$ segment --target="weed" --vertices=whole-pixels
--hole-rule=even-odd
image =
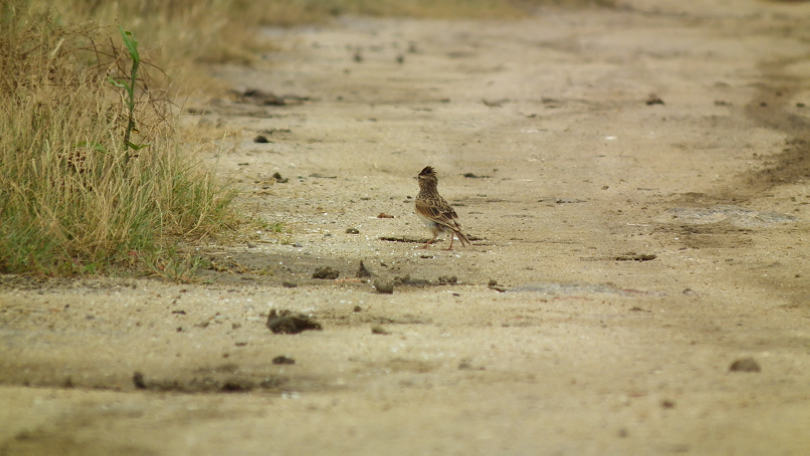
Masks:
[[[117,80],[108,74],[107,77],[110,83],[119,88],[125,89],[128,96],[125,101],[128,108],[128,118],[124,141],[125,148],[131,148],[137,151],[149,145],[149,143],[143,144],[135,144],[130,141],[131,134],[135,128],[134,112],[136,104],[134,91],[136,87],[138,71],[140,64],[140,55],[138,51],[137,42],[132,32],[125,31],[119,25],[119,29],[124,44],[128,51],[132,62],[129,83],[125,80]],[[125,153],[124,165],[129,163],[129,153]]]

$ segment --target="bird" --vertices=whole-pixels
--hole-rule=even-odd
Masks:
[[[461,226],[456,219],[458,218],[457,213],[438,192],[437,188],[438,180],[436,172],[433,167],[427,166],[416,176],[419,186],[419,192],[415,199],[415,211],[418,216],[432,233],[434,237],[419,249],[425,249],[443,232],[449,232],[451,240],[450,245],[446,250],[452,250],[455,234],[463,245],[471,245],[470,240],[461,232]]]

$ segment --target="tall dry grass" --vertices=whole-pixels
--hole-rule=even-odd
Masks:
[[[128,52],[112,44],[104,29],[88,24],[74,26],[62,25],[51,9],[34,7],[24,0],[12,0],[0,5],[0,272],[34,272],[51,275],[108,272],[124,266],[161,273],[167,264],[178,264],[175,247],[180,240],[211,236],[236,220],[229,205],[235,194],[219,184],[211,172],[178,144],[171,111],[162,91],[149,88],[150,78],[140,74],[135,111],[139,135],[133,142],[150,145],[137,151],[123,144],[129,116],[120,89],[109,83],[108,75],[126,74],[131,65]]]

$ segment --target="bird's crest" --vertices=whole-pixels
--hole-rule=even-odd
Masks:
[[[419,176],[428,176],[435,175],[436,173],[432,166],[426,166],[419,174]]]

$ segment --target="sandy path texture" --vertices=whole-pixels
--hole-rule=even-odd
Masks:
[[[209,248],[213,266],[197,284],[178,285],[149,280],[98,279],[37,282],[5,275],[0,292],[0,454],[807,454],[810,450],[810,224],[810,4],[745,1],[675,3],[638,0],[613,9],[543,9],[529,19],[506,22],[344,18],[326,26],[265,31],[279,49],[252,67],[216,67],[211,71],[234,86],[233,98],[201,100],[189,109],[187,123],[240,132],[237,142],[226,142],[216,158],[220,171],[242,185],[245,204],[270,223],[284,223],[285,232],[261,234],[244,245]],[[445,251],[448,238],[424,251],[416,248],[430,236],[413,213],[417,172],[429,164],[439,171],[439,190],[455,208],[474,246]],[[322,329],[274,335],[266,325],[269,314],[286,310],[316,320]],[[336,270],[338,278],[312,278],[316,268]],[[393,286],[393,294],[377,293],[373,283]],[[370,276],[357,277],[361,261]]]

